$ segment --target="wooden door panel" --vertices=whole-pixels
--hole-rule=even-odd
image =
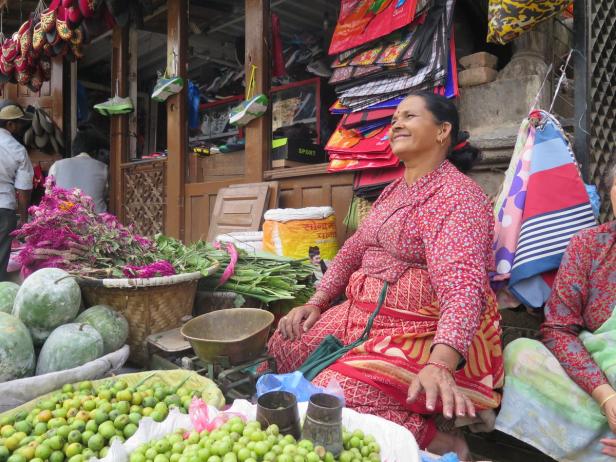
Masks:
[[[244,231],[259,231],[264,213],[269,203],[269,185],[266,183],[259,184],[250,184],[226,188],[219,190],[210,223],[208,234],[208,241],[214,240],[217,235],[231,232]]]
[[[297,208],[313,206],[330,206],[334,208],[336,218],[337,236],[340,245],[348,238],[346,227],[343,222],[349,208],[353,194],[353,173],[344,174],[320,174],[289,178],[280,180],[280,198],[279,202],[281,208]]]

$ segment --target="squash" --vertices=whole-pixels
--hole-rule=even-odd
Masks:
[[[75,322],[88,324],[96,329],[102,337],[104,346],[104,355],[118,350],[125,344],[129,333],[129,326],[127,320],[119,313],[109,306],[103,305],[96,305],[84,311],[76,318]]]
[[[40,375],[48,373],[70,369],[80,366],[96,359],[103,355],[103,339],[96,329],[87,324],[69,323],[56,328],[49,336],[45,342],[40,352],[36,369],[36,374]]]
[[[12,314],[20,319],[30,330],[34,344],[38,346],[42,345],[53,330],[60,325],[70,322],[77,316],[81,302],[81,292],[76,280],[63,270],[55,268],[45,268],[35,272],[26,279],[17,293]]]
[[[29,376],[34,372],[36,361],[34,347],[30,333],[26,326],[17,318],[4,312],[0,312],[0,383],[17,379]]]

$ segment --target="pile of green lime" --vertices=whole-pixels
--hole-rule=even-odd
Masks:
[[[137,431],[139,422],[143,417],[148,416],[159,423],[166,418],[171,407],[176,407],[186,414],[193,397],[201,393],[183,387],[184,383],[174,388],[162,383],[154,383],[149,377],[132,388],[123,380],[107,381],[96,388],[88,381],[73,385],[65,385],[56,395],[38,402],[32,412],[21,412],[14,416],[0,419],[0,462],[84,462],[93,457],[101,458],[106,455],[113,440],[117,439],[123,442]]]
[[[372,436],[364,434],[360,431],[343,433],[344,449],[337,460],[331,453],[307,440],[296,441],[292,435],[281,435],[277,426],[273,425],[263,430],[259,422],[253,421],[245,423],[239,418],[234,417],[217,429],[210,432],[205,430],[200,433],[194,431],[190,433],[180,430],[161,439],[155,440],[141,446],[130,455],[130,462],[260,462],[264,461],[275,462],[337,462],[380,462],[380,448]]]

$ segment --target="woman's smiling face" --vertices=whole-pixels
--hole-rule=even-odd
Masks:
[[[427,110],[423,98],[419,96],[411,96],[401,102],[393,115],[390,133],[390,143],[393,153],[402,161],[407,161],[424,152],[435,150],[435,145],[445,145],[448,141],[449,130],[443,131],[443,124],[437,124],[432,113]]]

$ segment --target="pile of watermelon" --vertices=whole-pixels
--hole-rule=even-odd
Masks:
[[[75,279],[62,269],[46,268],[35,272],[27,278],[21,286],[8,282],[0,282],[0,383],[34,375],[40,375],[77,367],[121,348],[128,338],[128,323],[122,315],[108,306],[100,305],[89,308],[79,314],[81,303],[81,291]]]

